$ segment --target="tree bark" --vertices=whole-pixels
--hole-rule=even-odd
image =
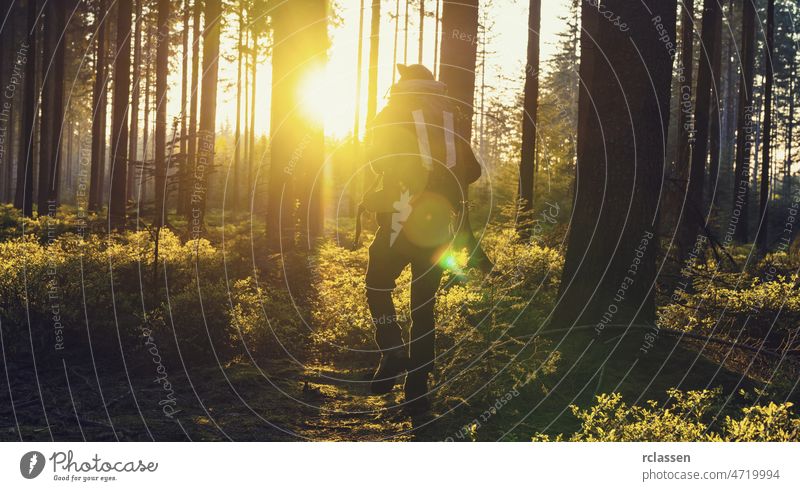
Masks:
[[[376,115],[377,111],[378,73],[380,34],[381,0],[373,0],[371,10],[370,48],[369,53],[368,76],[367,103],[367,114],[365,119],[369,125]]]
[[[418,46],[418,64],[423,64],[424,42],[424,32],[425,10],[425,0],[419,0],[420,4],[419,13],[419,21]]]
[[[205,0],[204,16],[203,51],[202,90],[200,104],[200,118],[198,132],[198,145],[197,160],[194,166],[194,184],[192,188],[190,211],[190,236],[195,239],[200,237],[205,225],[205,217],[208,187],[208,173],[212,170],[214,162],[216,106],[218,76],[221,17],[221,0]]]
[[[0,199],[3,203],[12,202],[10,182],[13,170],[13,164],[10,155],[13,151],[14,100],[0,93],[0,136],[2,140],[0,148],[0,173],[2,173],[2,181],[0,185]],[[14,60],[16,58],[13,54],[16,41],[15,36],[15,24],[14,13],[17,9],[11,9],[11,0],[0,0],[0,22],[6,22],[4,28],[0,30],[0,74],[2,78],[0,83],[4,88],[6,83],[10,84],[16,64]],[[9,66],[14,68],[8,69]]]
[[[711,96],[709,138],[710,153],[708,181],[711,187],[706,200],[707,209],[712,210],[714,205],[717,201],[718,197],[722,134],[721,115],[720,109],[724,95],[721,89],[722,81],[721,71],[722,43],[722,11],[720,7],[715,5],[716,14],[713,34],[715,38],[713,46],[713,52],[709,52],[711,56]]]
[[[472,122],[474,110],[475,73],[477,54],[478,24],[479,4],[478,0],[457,1],[453,0],[444,0],[442,10],[442,38],[439,61],[439,79],[447,85],[448,95],[454,103],[459,114],[456,123],[457,136],[469,145],[472,139]],[[478,243],[474,236],[469,217],[468,198],[468,191],[465,187],[464,198],[460,212],[459,224],[454,241],[454,248],[466,248],[469,252],[469,265],[488,272],[493,265]]]
[[[258,32],[254,29],[252,34],[253,42],[251,74],[251,92],[250,101],[251,107],[249,113],[250,120],[248,126],[248,191],[247,196],[252,199],[251,193],[254,193],[254,178],[255,156],[255,131],[256,93],[257,85],[256,80],[258,52]]]
[[[242,61],[243,53],[242,44],[243,36],[242,34],[245,29],[243,9],[243,4],[239,5],[238,18],[239,26],[237,42],[237,70],[236,93],[236,109],[234,139],[233,182],[233,189],[231,203],[232,208],[235,210],[239,209],[240,203],[239,185],[241,164],[240,160],[241,150],[241,119],[242,85]]]
[[[755,45],[754,41],[755,31],[755,7],[751,1],[744,1],[743,5],[742,20],[742,53],[743,59],[742,78],[739,90],[739,96],[737,120],[737,134],[735,168],[732,209],[729,230],[726,234],[726,242],[733,240],[743,243],[748,242],[748,211],[749,189],[750,155],[753,142],[752,125],[753,101],[753,78]]]
[[[111,182],[109,200],[109,223],[111,228],[117,230],[124,230],[126,218],[126,204],[128,125],[127,121],[130,91],[130,64],[131,44],[130,39],[132,7],[131,0],[118,0],[118,11],[116,41],[116,54],[114,66],[114,84],[112,114],[112,127]]]
[[[522,238],[529,238],[531,230],[530,216],[533,209],[535,177],[535,168],[537,141],[537,120],[539,85],[540,34],[541,22],[541,0],[530,0],[529,5],[527,59],[523,100],[523,109],[521,155],[519,173],[519,191],[521,220],[518,221],[518,232]]]
[[[134,166],[128,174],[127,179],[127,191],[128,199],[135,199],[135,173],[133,169],[141,167],[135,163],[138,159],[138,127],[140,95],[140,84],[139,67],[141,67],[141,32],[143,19],[142,18],[142,0],[136,0],[135,5],[135,22],[133,63],[136,71],[133,80],[131,92],[131,108],[129,140],[129,148],[128,152],[129,160]],[[150,58],[148,56],[148,66],[150,62]]]
[[[156,54],[156,110],[155,143],[155,225],[158,229],[164,224],[166,205],[166,181],[168,166],[166,153],[167,123],[167,115],[166,110],[168,102],[168,84],[170,37],[170,0],[158,0],[157,29],[158,27]]]
[[[765,82],[764,123],[759,202],[760,216],[760,222],[756,239],[757,248],[763,253],[767,251],[768,245],[768,240],[770,177],[770,167],[772,120],[772,97],[774,73],[774,32],[775,0],[768,0],[767,13],[765,68]]]
[[[625,30],[611,22],[587,2],[582,3],[582,30],[580,64],[581,87],[579,96],[577,174],[575,185],[573,213],[559,295],[551,324],[555,328],[578,328],[597,336],[614,325],[653,324],[655,320],[655,291],[659,192],[664,180],[663,170],[670,102],[672,59],[662,39],[675,42],[676,4],[674,0],[643,3],[624,0],[603,1],[606,10],[617,13],[624,20]]]
[[[301,7],[291,3],[280,4],[272,10],[272,26],[273,32],[271,117],[270,128],[271,135],[267,214],[267,239],[271,249],[286,252],[294,247],[297,220],[301,218],[309,239],[317,235],[321,227],[321,218],[316,210],[322,204],[309,182],[322,164],[324,144],[321,124],[309,121],[297,108],[301,96],[297,93],[297,89],[310,73],[323,67],[327,45],[327,33],[325,19],[327,4],[325,0],[310,0]],[[300,214],[295,213],[297,200],[301,203]]]
[[[19,136],[20,140],[18,148],[19,152],[19,158],[17,162],[17,176],[15,198],[15,207],[23,212],[24,216],[31,217],[33,210],[33,160],[34,128],[37,105],[35,72],[37,53],[36,32],[37,4],[36,0],[28,0],[27,13],[27,45],[24,87],[24,98],[22,112],[22,126]],[[22,45],[20,49],[26,49]]]
[[[39,145],[37,200],[37,211],[40,216],[46,215],[53,185],[53,174],[55,170],[55,158],[54,135],[60,122],[57,122],[55,102],[57,88],[56,71],[55,67],[59,64],[55,56],[56,48],[61,32],[58,28],[58,7],[55,2],[47,2],[43,8],[42,35],[43,39],[41,73],[42,84],[40,109],[43,116],[39,119],[40,130]],[[59,139],[55,138],[56,144]]]
[[[183,198],[179,204],[180,207],[179,212],[187,213],[187,219],[191,218],[190,214],[191,210],[189,204],[191,198],[192,188],[194,180],[192,174],[196,164],[197,134],[197,127],[199,63],[201,39],[200,36],[201,10],[202,0],[194,0],[193,9],[192,32],[192,51],[190,108],[188,134],[187,155],[187,159],[186,163],[187,167],[186,179],[181,184],[185,190]]]
[[[704,205],[704,185],[706,165],[708,154],[709,124],[711,109],[711,95],[717,81],[712,68],[713,56],[719,43],[718,28],[721,16],[718,0],[704,0],[698,76],[695,100],[695,127],[694,150],[691,155],[691,164],[687,189],[687,195],[679,241],[681,260],[685,259],[691,252],[698,231],[704,228],[708,220],[707,211]]]
[[[107,14],[106,7],[106,0],[100,0],[96,18],[98,23],[96,38],[95,71],[95,77],[92,100],[92,146],[89,200],[89,209],[93,211],[99,211],[102,206],[103,170],[105,163],[105,126],[106,98],[106,59],[105,55],[106,19]]]

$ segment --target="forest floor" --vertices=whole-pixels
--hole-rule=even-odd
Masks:
[[[704,350],[705,355],[699,356],[699,345],[688,345],[666,337],[649,359],[608,355],[632,352],[639,340],[588,344],[581,337],[572,342],[561,339],[558,343],[562,358],[558,372],[501,400],[499,411],[488,411],[498,400],[452,404],[447,408],[438,400],[432,412],[411,418],[402,407],[402,386],[386,396],[373,396],[367,391],[371,368],[318,362],[300,366],[294,362],[272,363],[234,362],[220,366],[201,366],[166,374],[175,394],[166,395],[163,383],[155,382],[151,366],[129,367],[127,377],[110,375],[83,368],[64,368],[69,378],[56,376],[35,378],[22,375],[33,371],[8,364],[9,380],[13,389],[13,411],[5,376],[0,379],[0,440],[90,440],[297,441],[356,441],[527,440],[538,431],[556,434],[576,429],[576,422],[569,409],[569,404],[587,405],[598,392],[622,392],[628,401],[642,404],[649,399],[664,401],[666,388],[700,389],[721,386],[729,404],[735,405],[743,393],[761,385],[757,380],[770,376],[767,364],[756,370],[748,355],[728,350]],[[177,412],[170,418],[163,413],[166,399],[172,399],[168,406]],[[729,368],[751,366],[748,376]],[[472,431],[463,430],[476,422],[480,425]]]

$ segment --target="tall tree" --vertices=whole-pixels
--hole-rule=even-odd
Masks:
[[[182,47],[180,111],[180,143],[179,152],[182,160],[179,169],[178,204],[180,199],[181,182],[186,178],[187,165],[185,165],[187,149],[187,126],[188,122],[187,118],[188,84],[189,49],[190,29],[191,9],[189,0],[184,0],[183,7],[183,18],[182,33],[181,37]],[[180,212],[180,204],[177,205]]]
[[[200,30],[202,7],[202,0],[194,0],[193,7],[192,34],[191,90],[190,100],[187,157],[186,166],[187,170],[185,179],[180,184],[182,199],[179,198],[179,212],[190,213],[190,203],[193,181],[192,173],[196,162],[197,136],[197,126],[199,65],[201,38]]]
[[[252,24],[252,37],[253,45],[252,45],[250,73],[251,90],[250,101],[251,106],[249,112],[248,137],[248,187],[252,189],[253,184],[255,161],[255,127],[256,105],[256,96],[257,82],[256,78],[258,62],[259,36],[256,19]]]
[[[267,239],[271,248],[285,251],[294,247],[297,221],[302,220],[309,239],[317,235],[321,229],[320,203],[318,192],[313,186],[313,177],[321,166],[323,155],[323,136],[320,122],[309,121],[303,113],[297,110],[300,99],[298,89],[307,78],[323,68],[327,44],[326,16],[327,0],[309,0],[301,6],[292,2],[277,3],[271,10],[271,22],[273,37],[270,135],[271,139],[267,213]],[[299,200],[301,208],[299,215],[295,206]]]
[[[92,98],[92,131],[90,185],[89,198],[89,208],[94,211],[98,211],[102,205],[103,171],[105,164],[105,135],[106,91],[106,59],[105,55],[106,21],[107,14],[106,5],[106,0],[99,0],[96,16],[97,28],[96,27],[95,76]]]
[[[694,35],[695,29],[693,0],[683,0],[678,3],[681,10],[680,24],[681,30],[680,55],[678,68],[679,94],[678,104],[679,108],[677,125],[678,134],[676,161],[676,175],[681,183],[686,183],[687,187],[681,188],[688,193],[688,185],[691,165],[690,152],[694,145],[695,131],[695,123],[692,102],[694,51]],[[684,199],[684,205],[681,210],[677,239],[679,256],[683,256],[686,248],[692,245],[688,223],[696,218],[691,211],[691,202],[687,205],[688,199]],[[688,198],[687,195],[680,198]],[[703,47],[701,43],[701,52]]]
[[[244,19],[244,5],[240,2],[238,13],[238,23],[239,27],[237,41],[237,70],[236,93],[236,109],[234,139],[233,182],[233,190],[231,203],[234,209],[238,209],[240,204],[239,185],[240,185],[241,159],[241,122],[242,90],[243,32],[246,29]]]
[[[748,240],[748,213],[750,158],[751,149],[753,142],[752,126],[753,104],[753,79],[755,51],[755,7],[752,1],[744,1],[742,15],[742,45],[741,50],[743,58],[738,102],[736,151],[733,190],[733,197],[731,223],[733,230],[732,239],[745,244]]]
[[[527,59],[523,100],[523,112],[521,154],[519,172],[519,187],[520,211],[526,218],[533,210],[537,137],[537,119],[539,88],[540,29],[541,25],[541,0],[530,0],[529,5]],[[523,238],[529,236],[530,226],[524,219],[519,222],[518,230]]]
[[[111,166],[111,183],[109,193],[109,224],[112,229],[121,230],[125,228],[126,212],[126,207],[128,124],[128,108],[130,101],[130,69],[131,41],[130,36],[131,30],[132,0],[119,0],[117,5],[116,48],[114,67],[114,83],[112,113],[112,143]]]
[[[3,102],[3,115],[0,119],[0,133],[2,131],[8,146],[3,146],[0,150],[0,163],[2,175],[2,186],[0,190],[3,202],[13,203],[12,184],[14,165],[11,156],[14,150],[16,117],[16,109],[15,98],[9,98],[3,93],[0,98]],[[19,9],[12,9],[12,0],[1,0],[0,5],[0,46],[0,74],[15,73],[19,67],[18,57],[13,54],[17,48],[17,25],[18,19],[16,14]],[[3,84],[11,80],[3,78]]]
[[[704,0],[700,52],[695,102],[695,145],[692,153],[687,192],[687,203],[679,233],[679,242],[681,259],[687,257],[696,239],[697,230],[705,226],[707,219],[707,211],[704,206],[704,185],[706,165],[708,153],[709,126],[712,90],[716,94],[715,86],[718,81],[714,78],[717,74],[712,69],[712,55],[716,53],[719,40],[719,31],[717,27],[720,23],[721,11],[717,0]]]
[[[167,163],[166,149],[167,129],[167,112],[168,96],[167,92],[168,84],[170,37],[170,0],[158,0],[157,26],[158,30],[156,52],[156,109],[155,142],[155,217],[156,228],[162,226],[165,219]]]
[[[17,163],[17,175],[14,206],[22,211],[25,216],[32,217],[33,205],[33,184],[34,128],[37,105],[35,69],[36,65],[37,44],[36,40],[37,16],[37,0],[28,0],[27,8],[26,41],[27,46],[21,46],[25,51],[26,59],[24,81],[24,98],[22,112],[22,124],[19,136],[21,142],[18,146],[19,156]]]
[[[128,159],[132,162],[138,161],[139,147],[139,100],[141,92],[141,79],[138,69],[134,72],[131,90],[131,109],[130,128],[128,142]],[[134,8],[136,17],[133,38],[133,67],[140,67],[142,63],[142,0],[137,0]],[[133,199],[135,192],[135,184],[136,180],[131,175],[128,181],[128,199]],[[148,66],[150,58],[148,55]],[[132,168],[135,170],[138,166]]]
[[[757,234],[756,241],[758,247],[761,252],[766,252],[768,245],[768,238],[770,178],[770,168],[772,121],[772,98],[774,74],[774,35],[775,13],[775,0],[768,0],[767,9],[767,22],[766,33],[767,39],[765,51],[764,120],[759,202],[760,216],[760,223]]]
[[[456,131],[459,138],[470,145],[472,138],[472,122],[474,110],[475,73],[477,50],[479,5],[478,0],[457,1],[453,0],[444,0],[442,10],[442,32],[448,33],[442,37],[439,61],[439,79],[447,85],[448,95],[455,104],[459,114],[456,123]],[[477,266],[486,271],[490,270],[493,265],[481,248],[474,236],[469,218],[468,193],[465,188],[464,202],[461,207],[458,229],[455,240],[455,247],[466,248],[470,251],[469,262],[471,266]]]
[[[135,21],[133,57],[135,70],[131,92],[131,98],[129,142],[129,147],[128,151],[129,161],[134,163],[138,160],[138,133],[139,111],[141,78],[139,68],[141,65],[142,43],[142,33],[141,35],[143,21],[142,10],[142,0],[135,0]],[[131,199],[135,197],[135,172],[132,168],[127,177],[127,190],[128,198]],[[140,166],[135,164],[134,170]],[[150,58],[148,56],[148,66]]]
[[[43,46],[41,112],[44,116],[40,118],[40,133],[39,168],[37,198],[38,215],[47,215],[49,206],[55,206],[57,202],[58,178],[60,159],[60,139],[64,116],[63,92],[64,80],[64,48],[66,41],[61,37],[65,34],[64,25],[66,3],[62,2],[47,2],[44,9]]]
[[[793,55],[790,63],[789,86],[789,108],[787,130],[787,149],[783,171],[783,189],[782,194],[785,200],[790,200],[792,190],[791,181],[791,170],[793,159],[792,153],[793,151],[793,138],[795,123],[795,108],[797,77],[797,68],[796,55]]]
[[[190,229],[193,237],[198,237],[204,226],[208,186],[208,173],[213,169],[216,132],[215,127],[221,21],[221,0],[205,0],[203,40],[203,65],[201,86],[200,117],[198,132],[198,148],[197,159],[194,165],[194,173],[189,216]]]
[[[717,11],[713,28],[713,35],[716,39],[712,47],[714,52],[708,51],[711,58],[711,85],[709,135],[709,171],[708,180],[710,189],[707,193],[706,205],[708,210],[712,210],[712,205],[716,203],[718,194],[722,136],[721,107],[723,100],[721,64],[722,52],[722,33],[723,15],[721,7],[713,6]]]
[[[419,12],[419,22],[418,45],[418,64],[423,64],[424,44],[424,33],[425,11],[425,0],[419,0],[420,5]]]
[[[580,78],[577,167],[572,218],[558,301],[552,319],[552,325],[558,328],[587,327],[600,334],[606,325],[655,322],[655,291],[659,192],[662,184],[672,69],[672,58],[661,39],[675,40],[676,1],[630,2],[626,0],[609,0],[603,4],[607,12],[616,12],[624,21],[624,27],[608,21],[590,2],[582,2],[582,32],[580,50]]]
[[[367,112],[366,120],[368,124],[372,121],[377,112],[378,73],[380,34],[381,6],[381,0],[372,0],[371,17],[370,42],[368,69]]]

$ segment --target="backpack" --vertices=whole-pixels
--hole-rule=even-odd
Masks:
[[[460,212],[464,201],[464,189],[481,176],[481,167],[469,144],[457,135],[458,113],[444,94],[443,84],[432,81],[414,80],[395,84],[389,103],[368,127],[368,156],[373,170],[379,177],[364,197],[359,209],[380,214],[392,214],[393,224],[399,221],[406,224],[405,233],[417,235],[417,241],[430,245],[444,241],[450,233],[450,225],[454,214]],[[357,220],[356,243],[360,232],[360,220]]]

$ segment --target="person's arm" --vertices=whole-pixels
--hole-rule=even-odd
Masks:
[[[470,144],[463,140],[459,140],[459,160],[458,164],[461,166],[460,175],[462,182],[467,185],[474,183],[479,179],[482,173],[482,166]]]

